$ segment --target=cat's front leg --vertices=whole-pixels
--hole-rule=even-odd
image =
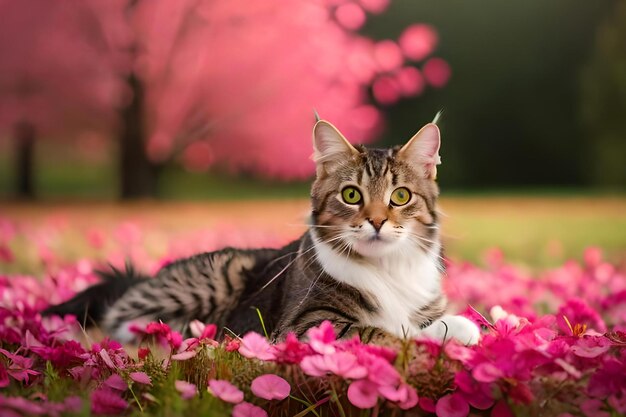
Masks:
[[[429,326],[421,330],[420,334],[424,337],[444,341],[453,338],[466,345],[476,345],[480,339],[480,330],[472,321],[462,316],[454,315],[443,315],[442,317],[436,320]]]

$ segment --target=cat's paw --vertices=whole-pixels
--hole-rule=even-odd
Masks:
[[[462,316],[444,315],[443,317],[435,321],[428,327],[422,330],[422,334],[427,337],[443,341],[445,339],[453,338],[466,345],[474,345],[478,343],[480,339],[480,330],[472,321]]]

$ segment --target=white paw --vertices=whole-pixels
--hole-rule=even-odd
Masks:
[[[422,330],[422,334],[427,337],[436,339],[441,341],[453,338],[466,345],[472,345],[477,344],[480,339],[480,330],[473,322],[466,318],[461,316],[444,315],[441,319],[435,321],[428,327]]]

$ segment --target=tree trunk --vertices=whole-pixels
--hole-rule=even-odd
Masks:
[[[19,122],[15,127],[14,133],[15,145],[15,193],[18,198],[31,200],[35,198],[34,177],[34,158],[35,128],[30,122]]]
[[[145,112],[144,104],[145,94],[143,86],[134,73],[128,77],[128,84],[132,92],[131,102],[121,111],[122,129],[120,136],[120,195],[122,199],[130,199],[146,197],[156,197],[158,190],[158,180],[160,167],[149,160],[145,148],[145,126],[144,122]]]

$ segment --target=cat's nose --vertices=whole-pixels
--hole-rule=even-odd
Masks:
[[[383,225],[387,220],[386,218],[378,217],[374,218],[367,218],[367,221],[373,226],[377,233],[378,232],[379,232]]]

